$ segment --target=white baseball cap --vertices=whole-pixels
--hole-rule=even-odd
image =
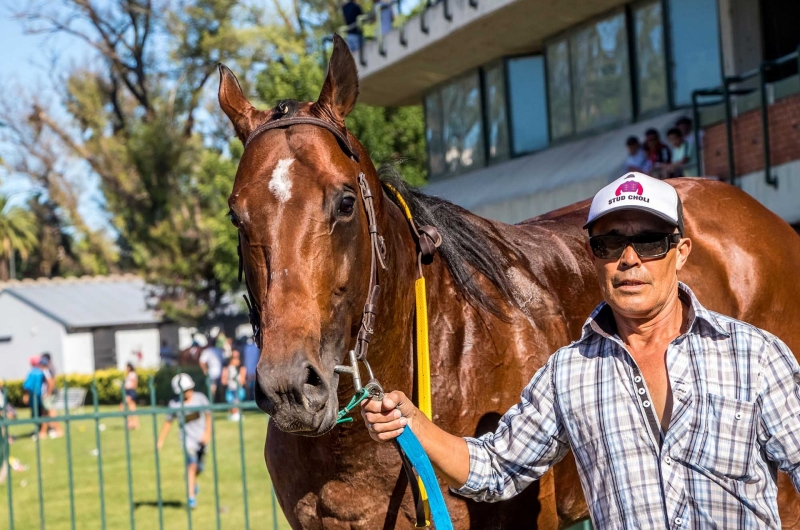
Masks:
[[[680,233],[684,232],[682,204],[674,187],[665,182],[638,172],[629,172],[601,189],[594,197],[592,201],[587,221],[583,228],[587,229],[600,218],[610,213],[622,210],[638,210],[649,213],[669,222],[678,228]]]
[[[173,390],[175,394],[179,394],[187,390],[193,389],[195,386],[194,382],[190,375],[186,373],[179,373],[172,378],[171,385]]]

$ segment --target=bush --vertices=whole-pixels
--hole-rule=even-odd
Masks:
[[[91,383],[94,379],[97,392],[98,404],[119,404],[122,400],[122,389],[126,372],[115,369],[104,369],[96,371],[93,375],[77,374],[57,375],[56,380],[57,387],[62,388],[66,384],[70,388],[83,388],[87,390],[86,404],[91,405],[92,401]],[[137,392],[139,397],[138,402],[150,403],[149,377],[153,377],[157,382],[157,375],[163,370],[137,368],[138,382]],[[23,387],[23,380],[4,381],[5,390],[10,403],[16,406],[22,406]],[[194,369],[200,370],[199,367],[190,367]],[[156,396],[160,395],[156,390]]]

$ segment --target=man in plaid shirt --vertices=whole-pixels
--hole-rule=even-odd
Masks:
[[[593,199],[588,219],[590,257],[595,266],[604,300],[586,320],[580,339],[554,353],[522,392],[521,401],[503,416],[496,431],[476,439],[455,437],[434,426],[401,391],[388,393],[383,402],[366,402],[361,411],[373,440],[392,440],[407,426],[413,430],[437,468],[456,493],[484,502],[511,498],[540,477],[572,449],[595,528],[781,528],[777,505],[776,468],[789,474],[796,488],[800,490],[800,367],[788,347],[776,337],[750,325],[705,309],[677,276],[691,252],[691,240],[684,238],[681,204],[674,187],[639,173],[628,173],[602,190]]]

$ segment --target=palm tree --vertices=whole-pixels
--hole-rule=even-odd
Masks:
[[[0,240],[5,251],[6,258],[0,261],[0,280],[9,280],[9,267],[11,272],[10,277],[15,276],[15,253],[19,252],[21,259],[26,260],[29,254],[38,244],[36,221],[34,214],[25,208],[10,205],[8,196],[0,194]]]

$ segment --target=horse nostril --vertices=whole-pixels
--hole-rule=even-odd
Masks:
[[[306,377],[305,384],[313,387],[317,387],[323,384],[323,383],[316,370],[310,365],[307,368],[307,373]]]

